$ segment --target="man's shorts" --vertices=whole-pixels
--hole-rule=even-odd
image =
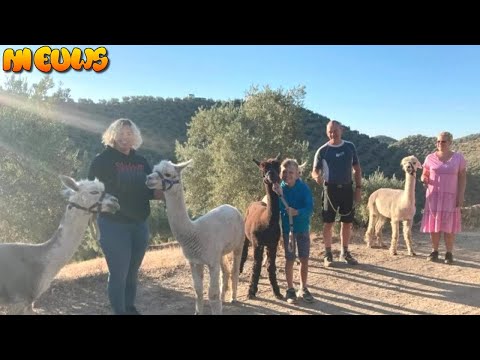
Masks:
[[[322,218],[324,223],[333,223],[338,215],[341,222],[348,223],[352,223],[354,218],[355,212],[353,206],[353,190],[352,183],[348,184],[324,184],[324,190],[322,196]]]

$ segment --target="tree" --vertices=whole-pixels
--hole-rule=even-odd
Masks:
[[[54,113],[50,111],[50,99],[47,94],[55,85],[50,77],[43,78],[40,82],[29,87],[26,79],[10,77],[6,82],[2,93],[4,101],[0,111],[0,231],[4,234],[3,241],[14,242],[40,242],[48,239],[58,225],[65,206],[65,201],[60,194],[61,186],[58,175],[72,175],[81,165],[82,158],[77,156],[70,141],[66,127]]]
[[[303,162],[308,158],[308,142],[299,140],[303,138],[302,121],[299,110],[302,105],[305,92],[303,87],[297,87],[287,91],[281,89],[273,90],[267,86],[263,90],[253,87],[248,91],[242,104],[224,103],[207,110],[200,109],[189,124],[187,132],[187,140],[184,144],[176,143],[176,155],[179,160],[194,159],[193,165],[184,172],[185,197],[189,208],[194,214],[201,214],[221,204],[228,203],[244,211],[251,201],[261,198],[264,194],[263,181],[253,159],[261,160],[274,157],[281,152],[281,158],[291,157]]]

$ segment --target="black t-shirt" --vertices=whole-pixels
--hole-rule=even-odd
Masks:
[[[105,216],[114,221],[122,223],[142,222],[146,220],[150,214],[150,205],[149,200],[153,199],[153,191],[146,186],[146,176],[151,173],[152,169],[145,158],[132,149],[128,156],[111,147],[107,146],[103,152],[97,155],[91,163],[88,175],[88,180],[93,180],[96,178],[104,183],[106,192],[118,198],[120,206],[120,210],[114,214],[106,213],[102,213],[101,216]]]

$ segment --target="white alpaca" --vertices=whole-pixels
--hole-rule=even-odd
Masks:
[[[163,189],[167,208],[167,217],[173,234],[181,246],[184,255],[190,263],[196,296],[195,314],[202,314],[204,305],[203,296],[203,279],[204,265],[209,266],[210,282],[208,296],[212,314],[222,314],[222,303],[225,299],[225,295],[231,285],[231,302],[236,301],[240,262],[245,237],[244,230],[244,220],[238,209],[229,205],[222,205],[208,212],[194,221],[189,218],[186,208],[183,189],[181,182],[181,172],[192,160],[179,164],[174,164],[169,161],[164,160],[155,165],[152,174],[147,176],[147,187],[154,189]],[[228,254],[233,253],[233,264],[231,269],[228,268]],[[220,270],[223,274],[222,285],[222,290],[220,295]]]
[[[52,281],[61,268],[69,261],[82,241],[90,218],[97,212],[116,212],[119,208],[118,199],[104,192],[104,184],[97,180],[93,181],[85,180],[78,182],[69,177],[60,176],[62,182],[68,189],[63,192],[67,196],[69,202],[64,215],[58,228],[52,237],[46,242],[39,244],[13,243],[0,243],[0,304],[7,306],[7,314],[35,314],[33,307],[35,302],[49,287]]]
[[[399,223],[403,221],[403,232],[409,256],[415,255],[412,248],[412,233],[411,229],[416,209],[415,202],[415,194],[416,170],[422,168],[421,164],[415,156],[409,156],[402,159],[401,163],[402,167],[406,174],[405,186],[404,190],[398,189],[382,188],[377,190],[371,194],[368,201],[369,217],[369,222],[365,237],[368,247],[375,245],[374,236],[374,232],[377,241],[377,245],[383,247],[382,234],[383,227],[387,219],[391,219],[392,235],[390,250],[390,255],[396,255],[399,236]]]

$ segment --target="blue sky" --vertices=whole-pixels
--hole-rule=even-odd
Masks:
[[[434,136],[445,129],[458,137],[480,132],[478,124],[480,116],[480,46],[425,46],[379,45],[375,46],[275,45],[188,46],[138,45],[74,45],[81,48],[106,46],[110,62],[109,68],[100,74],[90,71],[50,73],[56,83],[62,81],[63,87],[70,88],[73,99],[88,98],[95,100],[135,96],[184,97],[190,95],[221,100],[243,98],[247,90],[253,85],[287,89],[301,85],[306,87],[304,106],[312,111],[342,122],[351,128],[370,136],[385,135],[398,139],[415,134]],[[30,84],[36,82],[44,75],[35,69],[30,72],[23,72],[21,76],[26,77]],[[40,45],[1,45],[0,49],[2,56],[5,48],[20,49],[27,46],[35,51]],[[69,47],[73,45],[49,45],[53,48]],[[3,73],[2,82],[11,73]]]

